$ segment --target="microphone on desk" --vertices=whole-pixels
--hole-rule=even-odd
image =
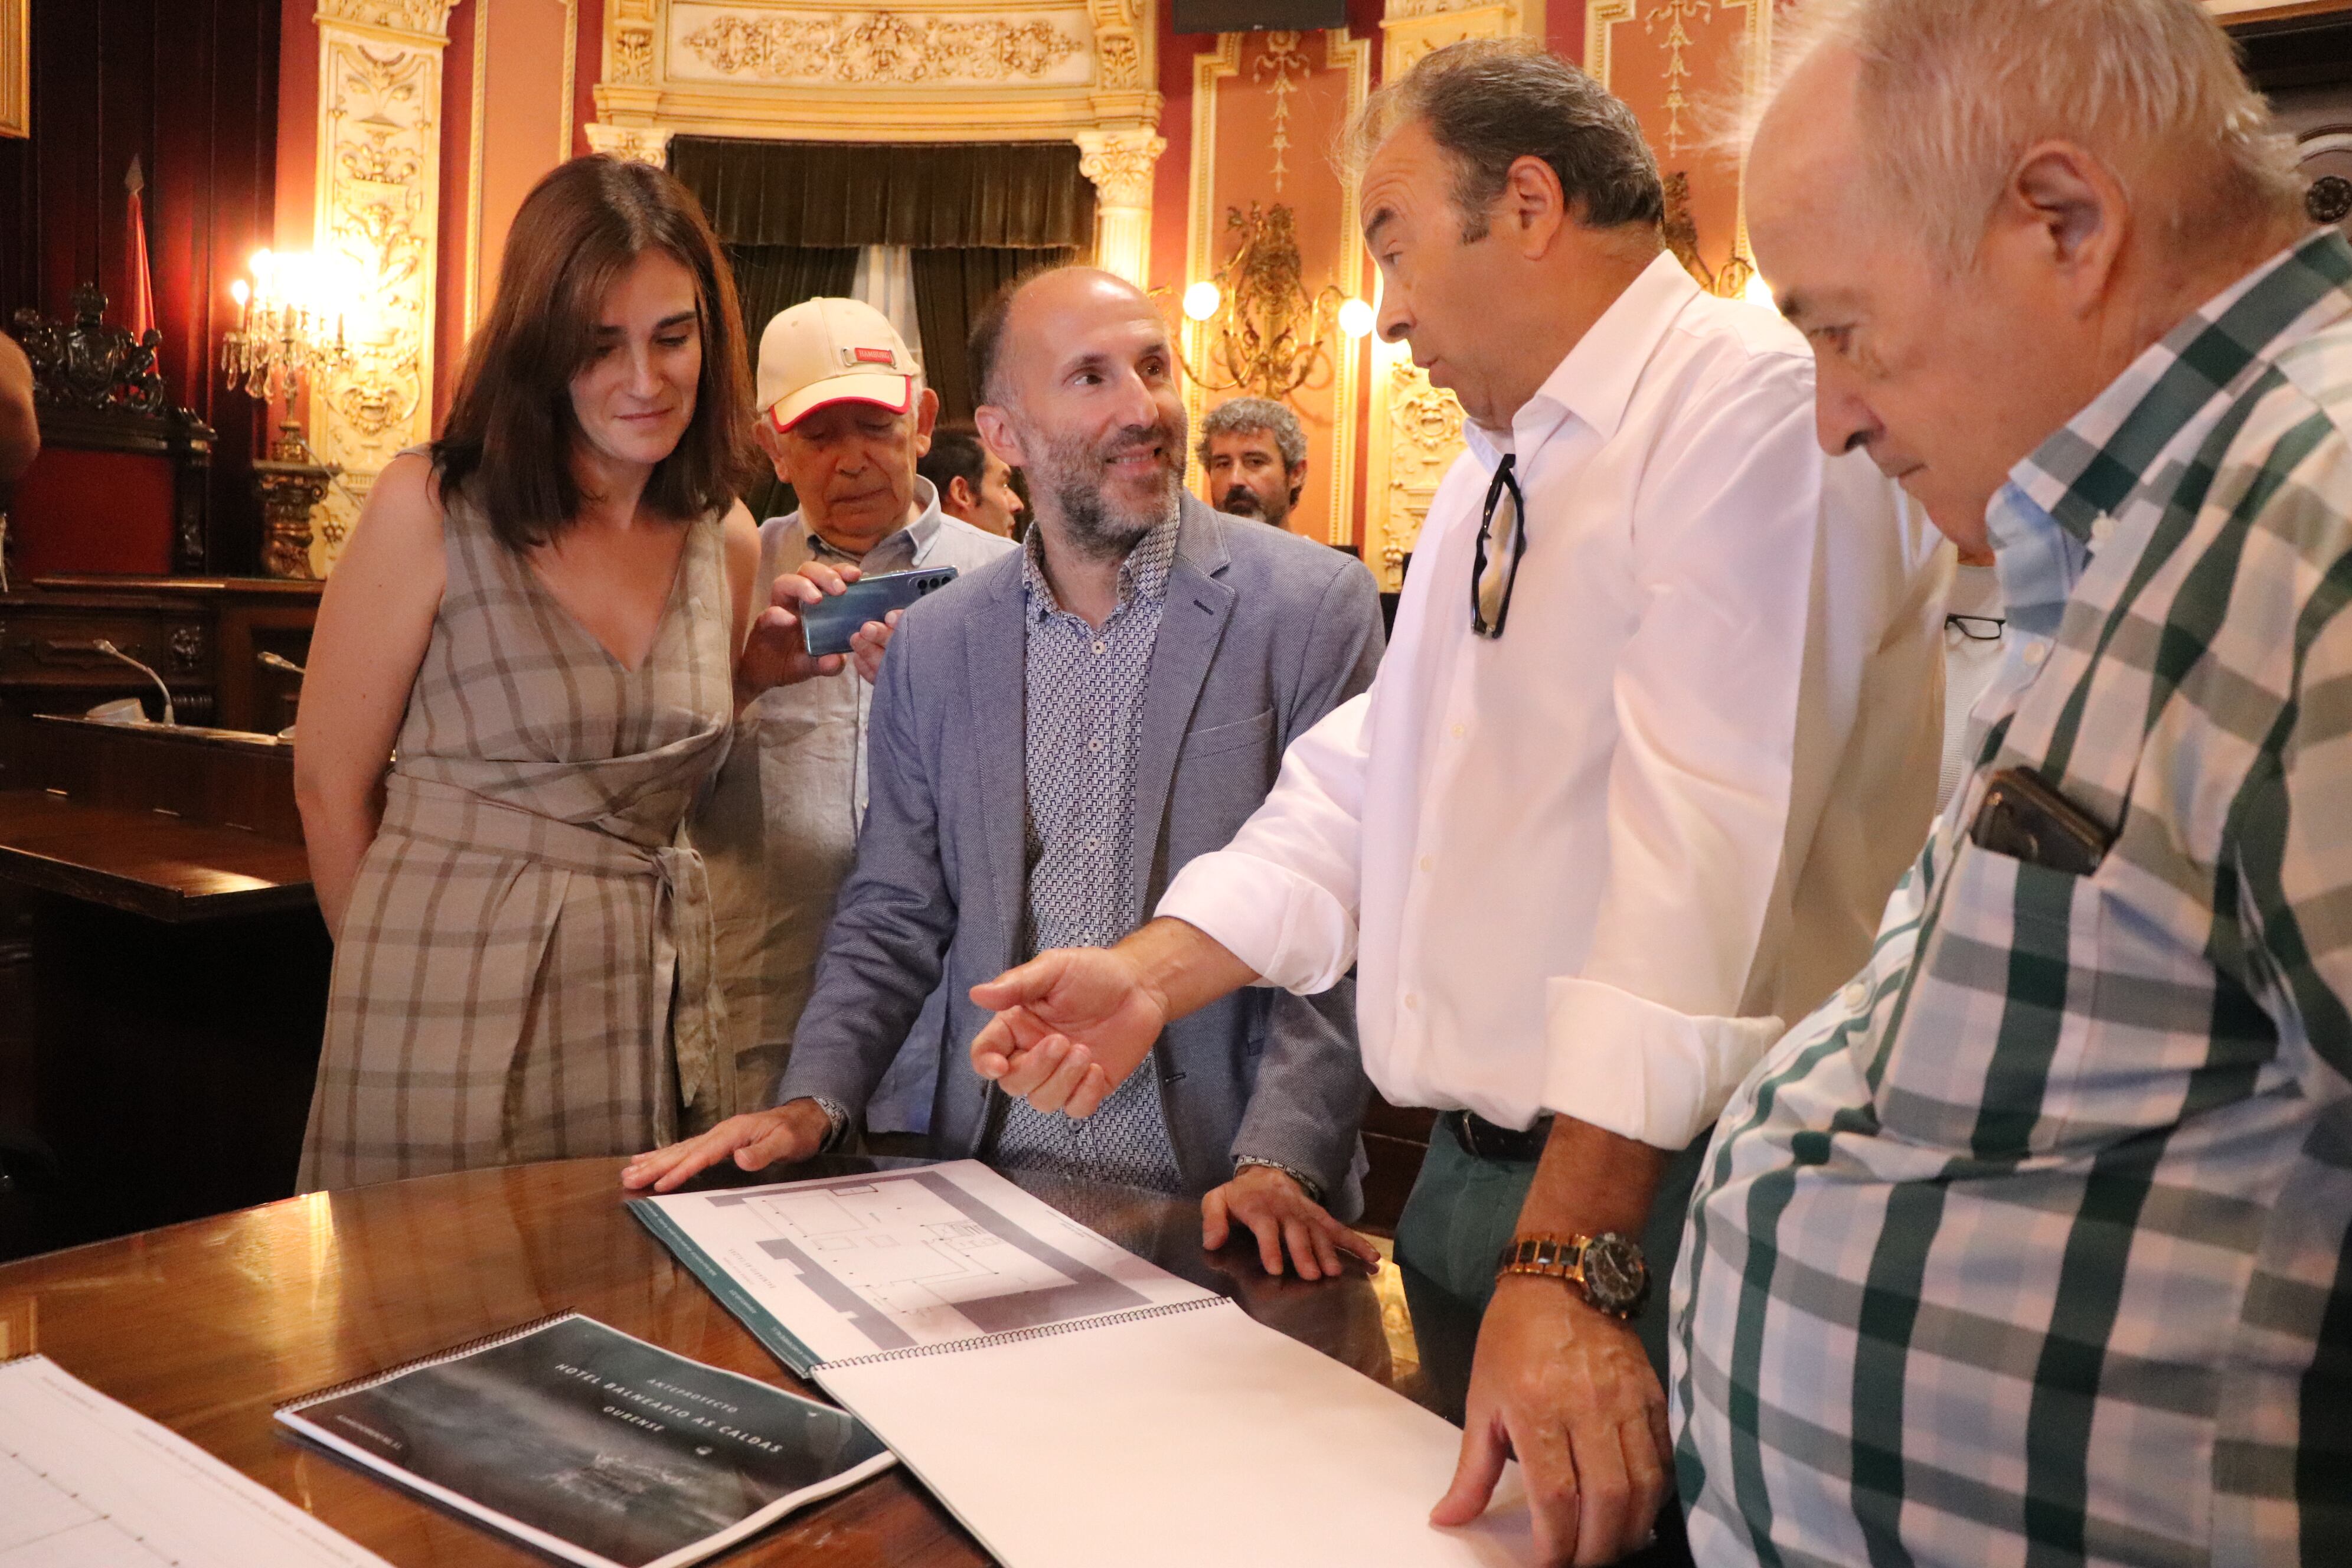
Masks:
[[[150,667],[123,652],[110,640],[101,638],[94,640],[89,645],[93,651],[118,660],[141,671],[156,684],[163,695],[163,726],[175,726],[176,721],[171,692],[161,677]]]
[[[257,656],[257,662],[265,666],[296,675],[299,679],[306,674],[305,667],[272,651],[261,651]]]

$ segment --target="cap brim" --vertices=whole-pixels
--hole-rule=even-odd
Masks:
[[[913,376],[892,373],[844,374],[828,378],[777,401],[766,413],[777,431],[786,431],[818,408],[837,403],[855,402],[880,406],[895,414],[906,414],[912,405]]]

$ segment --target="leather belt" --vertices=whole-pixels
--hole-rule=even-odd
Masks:
[[[1531,1128],[1522,1131],[1502,1127],[1471,1112],[1457,1110],[1444,1112],[1439,1120],[1447,1124],[1459,1146],[1474,1158],[1501,1161],[1534,1162],[1540,1159],[1549,1138],[1553,1118],[1548,1114],[1539,1118]]]

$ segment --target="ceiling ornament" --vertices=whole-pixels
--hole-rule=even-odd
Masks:
[[[1086,42],[1043,18],[1012,21],[982,17],[943,17],[880,11],[859,15],[722,16],[687,34],[682,42],[708,66],[728,76],[747,75],[771,81],[831,81],[852,84],[975,83],[1041,79],[1086,49]]]

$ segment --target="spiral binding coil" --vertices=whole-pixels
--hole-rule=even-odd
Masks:
[[[564,1310],[521,1325],[492,1332],[439,1352],[310,1394],[276,1407],[275,1414],[292,1412],[371,1388],[419,1370],[456,1361],[528,1337],[563,1321],[583,1316],[576,1310]]]
[[[1204,1299],[1158,1305],[1111,1314],[997,1333],[984,1337],[891,1350],[824,1363],[817,1370],[822,1372],[1003,1345],[1161,1317],[1225,1304],[1225,1297],[1213,1296]]]

